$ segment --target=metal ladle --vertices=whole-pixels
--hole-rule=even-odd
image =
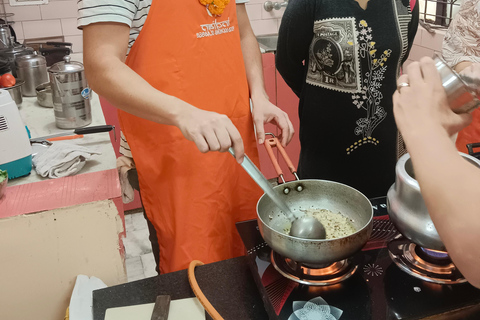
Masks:
[[[291,222],[290,235],[296,237],[306,239],[326,239],[326,232],[324,227],[319,220],[311,216],[302,215],[300,216],[293,213],[282,198],[274,191],[270,183],[250,159],[245,155],[241,165],[245,170],[257,184],[284,213]],[[229,148],[229,152],[235,157],[234,149]]]

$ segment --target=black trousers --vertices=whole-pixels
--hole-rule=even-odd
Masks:
[[[153,225],[146,215],[146,211],[142,202],[143,214],[147,222],[149,233],[149,239],[151,243],[152,250],[155,260],[156,267],[155,268],[158,274],[160,274],[159,267],[159,260],[160,252],[157,235],[156,231]],[[138,174],[136,169],[130,169],[128,172],[128,178],[129,182],[135,190],[140,191],[138,179]]]

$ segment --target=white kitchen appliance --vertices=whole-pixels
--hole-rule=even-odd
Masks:
[[[32,167],[32,150],[29,137],[25,125],[22,120],[17,106],[11,97],[8,91],[4,90],[0,90],[0,170],[6,170],[10,179],[12,179],[30,174]]]

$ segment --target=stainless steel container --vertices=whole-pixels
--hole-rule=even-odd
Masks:
[[[12,37],[10,29],[8,25],[4,24],[5,25],[0,25],[0,49],[5,48],[7,48],[11,46],[11,37]]]
[[[8,91],[14,101],[17,105],[17,106],[21,105],[23,101],[22,94],[22,88],[25,82],[24,81],[20,79],[16,79],[16,83],[15,85],[11,87],[3,88],[3,89]]]
[[[433,58],[436,67],[441,77],[443,87],[444,87],[450,107],[455,113],[467,113],[480,106],[480,91],[478,92],[472,87],[459,75],[455,71],[449,67],[443,59],[435,54]]]
[[[65,56],[64,61],[56,63],[48,69],[49,76],[52,89],[52,96],[56,123],[57,127],[64,129],[73,129],[89,125],[92,121],[90,99],[91,90],[88,86],[85,76],[83,64],[70,60],[70,56]]]
[[[429,249],[445,251],[445,247],[431,219],[422,196],[418,182],[416,181],[412,163],[408,153],[400,158],[396,165],[396,178],[395,182],[389,190],[387,194],[387,208],[390,218],[400,233],[410,240],[414,243]],[[467,154],[459,153],[464,159],[480,169],[480,160],[473,157]]]
[[[24,45],[13,44],[13,45],[9,47],[5,48],[0,48],[0,57],[2,57],[9,60],[10,65],[12,74],[17,78],[17,70],[15,60],[19,57],[24,55],[33,54],[34,52],[33,48],[22,46]],[[12,42],[13,43],[13,39]]]
[[[52,91],[50,82],[49,82],[38,85],[36,88],[36,91],[37,101],[40,106],[53,108]]]
[[[19,56],[16,60],[17,73],[17,77],[25,81],[23,88],[23,95],[31,97],[36,96],[36,87],[41,84],[49,81],[48,73],[47,72],[46,59],[42,55],[34,54]]]

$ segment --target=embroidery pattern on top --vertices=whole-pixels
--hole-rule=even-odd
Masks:
[[[365,20],[361,20],[358,25],[359,29],[359,53],[361,58],[366,59],[368,67],[367,71],[364,76],[361,91],[352,95],[353,104],[359,109],[365,110],[366,116],[356,121],[355,135],[362,137],[351,145],[345,150],[349,154],[361,146],[368,143],[376,145],[380,142],[372,136],[374,130],[386,117],[387,113],[381,105],[383,95],[380,90],[387,67],[385,63],[390,56],[392,51],[390,49],[384,50],[378,58],[377,50],[371,34],[372,30]]]
[[[309,63],[306,81],[309,84],[339,91],[351,93],[360,91],[359,66],[358,50],[356,40],[355,18],[345,18],[343,19],[330,19],[315,21],[314,26],[314,36],[311,43],[309,51]]]

